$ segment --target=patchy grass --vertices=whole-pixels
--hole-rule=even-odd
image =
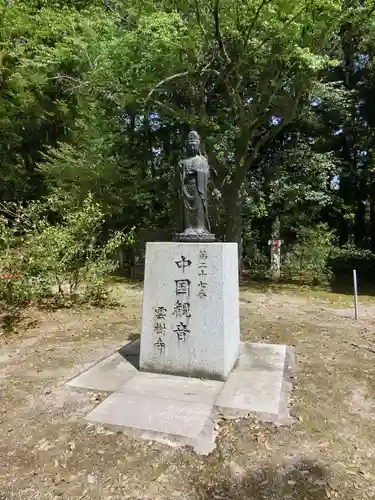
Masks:
[[[339,291],[332,291],[331,288],[313,287],[309,285],[300,285],[295,283],[291,283],[264,281],[244,281],[241,285],[241,290],[248,291],[293,295],[310,299],[318,299],[325,302],[328,305],[344,305],[349,306],[353,305],[353,291],[352,286],[348,285],[340,287],[336,286]],[[366,305],[371,304],[375,304],[375,288],[365,286],[359,288],[358,292],[359,296],[359,302]]]
[[[354,322],[348,297],[316,291],[278,286],[261,288],[257,285],[241,288],[241,326],[243,339],[295,345],[297,358],[298,381],[291,407],[297,421],[292,426],[278,428],[252,420],[226,421],[221,424],[217,450],[208,457],[198,457],[189,449],[170,448],[161,444],[137,440],[120,433],[107,431],[97,426],[87,426],[78,420],[101,401],[102,395],[77,393],[64,390],[63,383],[99,359],[119,348],[126,341],[139,333],[141,286],[118,283],[114,294],[120,305],[109,309],[82,308],[50,312],[31,310],[16,333],[0,336],[0,500],[94,499],[107,500],[140,499],[165,500],[173,498],[195,500],[272,500],[373,499],[375,494],[375,354],[371,350],[375,343],[375,307],[362,298],[361,319]]]

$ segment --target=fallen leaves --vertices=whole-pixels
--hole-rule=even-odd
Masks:
[[[367,345],[360,345],[354,342],[346,342],[353,347],[360,348],[358,349],[363,349],[375,354],[375,348],[372,347]]]
[[[53,448],[54,446],[54,444],[53,444],[46,439],[44,438],[40,440],[35,447],[36,450],[41,451],[47,451]]]
[[[331,499],[338,498],[338,491],[327,486],[325,489],[325,492],[328,499]]]
[[[56,472],[52,477],[52,480],[55,485],[59,485],[61,483],[65,481],[65,480],[60,473]]]
[[[89,397],[89,400],[94,403],[96,402],[100,402],[106,397],[101,393],[97,393],[91,393]]]

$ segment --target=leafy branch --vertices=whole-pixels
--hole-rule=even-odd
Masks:
[[[214,3],[213,11],[215,26],[215,32],[217,43],[218,41],[219,48],[227,64],[230,65],[232,64],[232,61],[227,52],[226,48],[224,44],[220,26],[220,19],[219,10],[220,0],[215,0],[215,5]]]

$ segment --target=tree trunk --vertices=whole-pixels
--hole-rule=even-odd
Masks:
[[[366,208],[365,204],[361,199],[358,203],[356,215],[355,230],[354,228],[355,234],[354,233],[355,242],[356,246],[362,248],[364,247],[364,242],[366,235],[366,220],[365,222]]]
[[[350,233],[350,224],[347,218],[345,217],[343,212],[341,211],[338,216],[339,220],[338,229],[339,241],[339,245],[343,246],[349,243],[351,234]],[[352,193],[352,187],[348,179],[348,175],[341,175],[340,179],[339,190],[339,194],[340,198],[346,205],[350,205],[351,201],[350,196],[351,191]],[[345,155],[342,159],[346,160]]]
[[[236,242],[238,246],[239,274],[241,280],[243,270],[242,247],[242,230],[243,226],[242,215],[242,203],[239,190],[232,187],[224,191],[223,202],[224,200],[224,215],[225,227],[224,240],[227,242]]]
[[[280,271],[281,273],[280,264],[280,246],[274,247],[274,241],[276,240],[280,241],[280,219],[279,215],[275,215],[272,222],[271,239],[271,243],[270,247],[271,251],[271,275],[272,279],[276,280],[280,280]]]
[[[372,252],[375,253],[375,173],[374,171],[372,181],[370,187],[370,228],[371,248]]]
[[[229,189],[224,191],[223,202],[224,200],[225,226],[225,232],[224,237],[225,241],[230,242],[235,242],[240,243],[242,234],[242,205],[239,194],[239,190],[235,189]]]

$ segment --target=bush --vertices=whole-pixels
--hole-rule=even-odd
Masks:
[[[262,248],[255,244],[253,244],[250,249],[250,244],[246,250],[243,261],[249,277],[253,279],[266,279],[270,277],[270,263],[269,248],[267,254],[262,251]]]
[[[12,223],[3,216],[0,221],[0,298],[9,305],[18,307],[29,301],[38,301],[53,297],[61,303],[68,304],[75,302],[88,302],[99,305],[107,298],[109,290],[106,277],[116,269],[117,265],[112,258],[116,249],[123,243],[133,244],[133,230],[126,234],[118,232],[112,234],[105,243],[100,242],[105,218],[99,206],[90,194],[80,208],[76,208],[66,212],[57,223],[52,224],[47,218],[52,199],[44,203],[38,202],[32,204],[26,209],[19,208],[12,211],[13,217]]]
[[[334,237],[333,232],[329,230],[327,224],[320,224],[311,228],[299,228],[297,235],[297,242],[287,254],[283,257],[282,269],[283,277],[287,279],[299,279],[300,282],[310,283],[316,285],[325,285],[330,281],[332,274],[329,263],[329,257],[334,247]]]
[[[353,269],[356,269],[358,275],[363,277],[365,280],[370,281],[374,280],[375,276],[375,254],[369,250],[356,248],[354,245],[346,245],[340,248],[335,248],[331,254],[329,261],[335,282],[351,280]]]

